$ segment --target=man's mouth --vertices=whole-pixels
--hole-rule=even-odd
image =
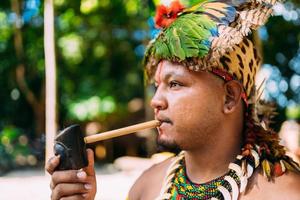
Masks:
[[[156,117],[156,119],[160,121],[160,126],[162,126],[164,124],[171,124],[172,126],[173,123],[169,118],[165,117]]]

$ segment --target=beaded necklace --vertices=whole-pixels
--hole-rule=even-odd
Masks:
[[[229,164],[228,168],[228,172],[224,175],[206,183],[200,184],[196,184],[189,180],[186,174],[186,170],[184,158],[184,150],[179,155],[175,157],[168,169],[166,175],[160,194],[155,200],[199,200],[197,199],[206,200],[237,200],[240,193],[244,191],[248,182],[248,178],[253,174],[254,169],[258,167],[260,160],[258,153],[252,149],[251,152],[251,156],[246,156],[238,155],[235,162]]]
[[[228,170],[230,171],[226,174],[211,181],[204,183],[200,184],[194,183],[190,180],[189,179],[186,173],[186,169],[184,159],[180,161],[181,166],[176,170],[173,182],[173,186],[170,188],[170,192],[172,196],[172,200],[187,200],[185,199],[194,200],[207,200],[213,198],[211,197],[215,197],[218,199],[223,199],[222,193],[219,191],[218,187],[222,186],[226,188],[229,192],[233,192],[230,184],[225,180],[225,176],[229,176],[233,178],[239,186],[240,182],[239,178],[233,170]]]

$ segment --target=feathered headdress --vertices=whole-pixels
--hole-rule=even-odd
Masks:
[[[150,78],[158,63],[163,59],[181,63],[196,71],[201,70],[211,70],[214,68],[224,70],[242,82],[248,97],[254,85],[254,77],[256,72],[260,65],[260,59],[250,40],[245,38],[249,33],[264,24],[272,12],[272,7],[278,0],[203,0],[190,7],[186,7],[177,0],[171,2],[169,6],[162,5],[157,8],[157,13],[155,17],[156,22],[156,26],[162,29],[160,33],[149,45],[146,51],[144,59],[144,63],[147,72]]]

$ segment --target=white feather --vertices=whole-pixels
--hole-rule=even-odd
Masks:
[[[252,148],[251,153],[254,158],[255,164],[255,168],[257,168],[259,164],[260,160],[258,153],[254,150]]]
[[[230,185],[232,189],[232,200],[237,200],[238,198],[239,193],[238,186],[236,182],[233,178],[229,176],[225,176],[225,178],[224,178]]]
[[[248,180],[246,176],[241,176],[240,179],[240,193],[244,192],[246,188],[248,181]]]
[[[224,187],[222,186],[218,186],[218,190],[222,193],[224,200],[231,200],[230,192]]]
[[[286,168],[282,160],[280,160],[280,164],[282,169],[282,172],[285,172],[286,170]]]
[[[243,175],[241,167],[238,165],[234,163],[230,163],[228,168],[234,170],[236,172],[237,176],[242,177],[242,173]]]
[[[160,3],[165,6],[169,7],[171,4],[173,0],[161,0],[161,2]]]
[[[244,157],[242,155],[238,155],[235,157],[239,160],[240,160]]]
[[[174,178],[175,174],[174,173],[170,175],[165,179],[166,184],[167,183],[169,182]]]
[[[249,164],[247,164],[247,178],[250,178],[252,175],[254,170],[252,166]]]
[[[160,198],[160,200],[169,200],[171,198],[171,194],[170,193],[167,193],[163,194]]]

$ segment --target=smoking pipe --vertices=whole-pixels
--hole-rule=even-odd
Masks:
[[[126,127],[89,136],[85,137],[81,130],[79,125],[72,125],[68,127],[63,130],[57,135],[55,139],[54,150],[55,155],[60,155],[60,162],[56,170],[61,170],[80,169],[88,166],[88,163],[86,151],[86,144],[92,143],[112,138],[133,133],[142,130],[154,128],[160,125],[160,121],[156,120],[146,122]]]

